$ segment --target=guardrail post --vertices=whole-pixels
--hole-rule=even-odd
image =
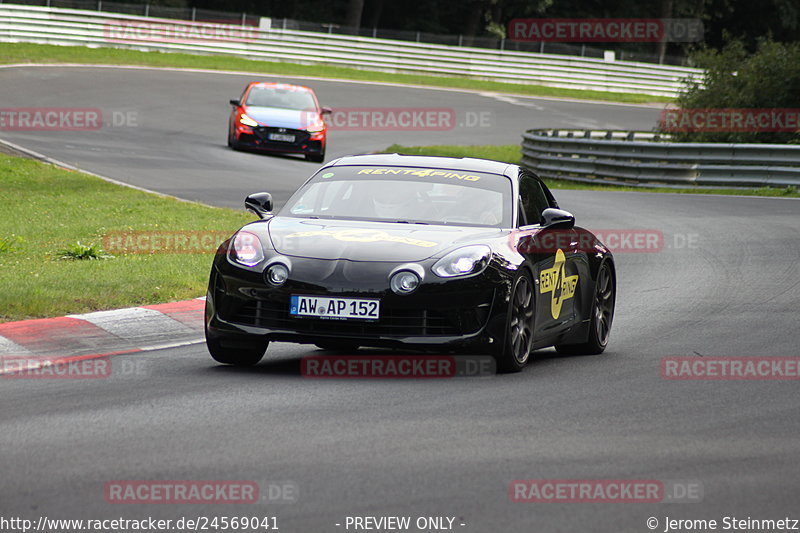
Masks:
[[[145,17],[149,17],[150,5],[148,2],[146,5],[145,3],[145,11],[144,15]]]
[[[416,42],[420,42],[420,33],[418,30],[416,33]]]
[[[193,7],[192,10],[192,15],[191,19],[193,22],[196,21],[196,7]]]
[[[98,0],[98,4],[97,11],[102,11],[102,0]]]
[[[244,26],[246,25],[246,14],[244,11],[242,14],[241,25]]]
[[[460,48],[463,44],[463,35],[461,34],[459,34],[458,39],[458,45]]]

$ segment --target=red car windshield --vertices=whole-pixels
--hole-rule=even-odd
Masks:
[[[316,104],[311,92],[303,89],[278,87],[272,86],[253,86],[249,93],[245,105],[249,106],[266,107],[309,111],[316,108]]]

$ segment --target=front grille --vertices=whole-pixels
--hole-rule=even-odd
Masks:
[[[489,303],[474,309],[399,309],[381,308],[381,316],[377,321],[337,320],[314,318],[297,318],[289,315],[288,303],[265,300],[254,300],[246,303],[233,313],[230,321],[245,325],[315,334],[370,337],[385,336],[458,336],[477,332],[485,322],[489,312]]]
[[[265,143],[284,144],[288,145],[297,144],[304,144],[309,139],[310,135],[307,131],[287,128],[265,127],[254,127],[253,130],[254,136],[261,141]],[[270,140],[268,137],[271,133],[283,135],[293,135],[295,139],[294,143],[281,141]]]

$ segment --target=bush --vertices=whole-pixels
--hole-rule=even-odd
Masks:
[[[750,55],[741,41],[731,41],[721,50],[703,50],[694,54],[694,59],[699,67],[707,69],[702,84],[687,82],[686,87],[677,100],[680,111],[672,115],[673,119],[670,123],[674,128],[676,116],[684,119],[682,131],[673,130],[663,120],[659,125],[659,131],[672,133],[673,140],[681,142],[774,143],[800,143],[800,122],[797,117],[800,112],[800,43],[777,43],[767,38],[759,42],[756,52]],[[747,109],[764,110],[794,110],[794,117],[781,123],[785,126],[791,126],[791,131],[777,132],[753,131],[761,128],[754,123],[741,122],[739,127],[724,127],[725,121],[736,115],[753,118],[753,113],[736,113],[731,110]],[[692,114],[690,110],[705,110],[700,113],[708,117],[707,110],[725,111],[717,115],[720,126],[712,129],[725,131],[693,131],[692,125],[684,120]],[[786,118],[792,113],[780,113]]]

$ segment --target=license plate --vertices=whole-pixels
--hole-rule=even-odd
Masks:
[[[268,136],[268,140],[274,141],[289,142],[295,142],[295,136],[287,134],[269,133]]]
[[[290,315],[297,316],[312,316],[331,319],[354,319],[377,320],[379,316],[379,300],[373,299],[339,298],[293,295],[290,301]]]

